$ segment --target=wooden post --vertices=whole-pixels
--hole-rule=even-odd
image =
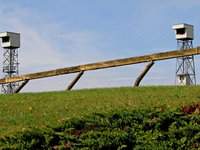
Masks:
[[[149,63],[145,68],[138,78],[136,80],[134,86],[139,86],[139,84],[143,78],[149,70],[154,64],[153,60],[152,62],[151,60]]]
[[[14,93],[19,93],[22,88],[29,82],[29,79],[26,80],[16,89]]]
[[[81,71],[71,83],[67,88],[66,90],[68,91],[71,90],[76,83],[84,73],[84,71]]]

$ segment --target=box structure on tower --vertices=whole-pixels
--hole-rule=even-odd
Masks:
[[[172,27],[175,31],[175,37],[177,40],[188,39],[193,40],[194,38],[194,30],[192,25],[186,24],[182,23],[184,24],[177,24],[172,26],[174,27]]]
[[[4,48],[19,48],[20,46],[20,34],[18,33],[7,32],[4,32],[0,33],[0,38],[2,38],[1,42],[1,46]]]
[[[7,32],[1,32],[0,34],[1,42],[1,46],[2,46],[4,50],[3,57],[3,69],[2,74],[3,78],[7,78],[17,76],[19,75],[19,70],[18,65],[19,67],[18,58],[18,49],[20,46],[20,35],[19,33]],[[2,84],[2,86],[1,93],[4,94],[14,93],[15,91],[19,86],[19,82],[13,82],[15,83],[10,83]]]

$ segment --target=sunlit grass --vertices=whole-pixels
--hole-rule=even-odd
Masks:
[[[200,99],[200,86],[152,86],[150,87],[129,87],[111,88],[93,89],[89,89],[66,91],[54,92],[32,93],[24,93],[1,95],[0,98],[0,135],[13,132],[20,131],[25,128],[29,126],[40,126],[54,123],[63,120],[67,118],[75,117],[79,117],[95,112],[108,112],[114,110],[120,110],[125,109],[129,110],[138,109],[150,109],[164,105],[170,108],[175,107],[179,107],[182,105],[194,103],[198,102]]]

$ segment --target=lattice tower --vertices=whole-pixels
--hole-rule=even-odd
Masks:
[[[175,84],[178,85],[196,85],[196,81],[195,70],[194,56],[193,55],[191,56],[180,57],[176,59],[176,67],[175,78],[176,76]],[[193,40],[185,39],[181,40],[177,40],[177,48],[178,50],[182,50],[190,48],[193,48]]]
[[[16,48],[7,47],[9,48],[4,48],[3,59],[3,66],[2,77],[5,78],[17,76],[19,75],[19,71],[18,54],[18,49]],[[14,93],[14,92],[17,88],[19,86],[19,82],[12,82],[14,83],[10,83],[2,84],[2,91],[1,89],[2,94],[5,94]]]

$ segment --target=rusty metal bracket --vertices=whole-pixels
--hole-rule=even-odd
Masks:
[[[76,83],[84,73],[84,71],[81,71],[71,83],[67,88],[66,90],[68,91],[71,90]]]
[[[154,62],[152,61],[150,61],[149,64],[148,64],[140,75],[136,80],[134,86],[139,86],[139,84],[143,78],[150,69],[154,64]]]

